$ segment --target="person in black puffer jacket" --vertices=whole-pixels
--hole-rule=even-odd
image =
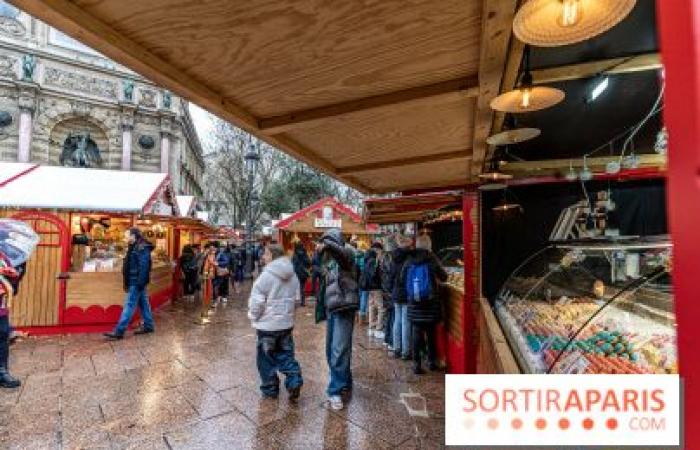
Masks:
[[[394,320],[392,329],[393,337],[393,356],[397,358],[401,358],[405,360],[410,360],[411,346],[410,342],[411,334],[410,326],[407,315],[407,306],[406,295],[401,286],[399,279],[405,263],[411,251],[412,239],[406,236],[398,235],[396,239],[398,247],[393,253],[392,258],[392,273],[390,278],[392,297],[392,301],[394,308]]]
[[[432,244],[429,236],[422,235],[417,238],[416,249],[409,253],[400,275],[397,284],[406,298],[406,276],[410,267],[428,263],[432,286],[430,298],[420,302],[415,302],[408,298],[407,314],[412,330],[414,373],[419,374],[423,373],[421,351],[423,347],[427,347],[428,366],[430,370],[436,370],[435,326],[442,320],[442,302],[438,280],[443,281],[447,280],[447,273],[431,250]]]

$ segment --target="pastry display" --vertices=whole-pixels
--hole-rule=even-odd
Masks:
[[[504,284],[494,308],[508,341],[523,371],[533,373],[645,374],[678,374],[673,294],[668,273],[655,276],[638,286],[629,283],[629,276],[623,284],[615,275],[614,259],[607,252],[615,251],[630,260],[643,261],[639,265],[649,267],[667,248],[649,250],[648,245],[637,253],[608,246],[601,250],[589,248],[562,251],[542,252],[547,258],[533,260],[530,267],[526,264]],[[634,279],[640,279],[642,275],[633,271]],[[539,277],[533,273],[543,273]]]

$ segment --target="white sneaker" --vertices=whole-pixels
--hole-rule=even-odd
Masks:
[[[367,332],[368,336],[370,337],[374,337],[374,330],[372,329],[368,329]]]
[[[374,335],[375,338],[379,340],[383,340],[385,336],[383,331],[375,330]]]
[[[331,409],[338,411],[343,409],[344,407],[341,396],[338,395],[328,396],[328,402]]]

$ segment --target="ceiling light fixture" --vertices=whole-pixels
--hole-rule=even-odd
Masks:
[[[513,30],[516,37],[525,43],[538,46],[551,47],[572,44],[592,38],[610,29],[627,17],[636,4],[636,0],[530,0],[525,3],[516,14],[513,25]]]
[[[497,111],[508,113],[523,113],[541,110],[554,106],[564,100],[565,96],[564,92],[555,88],[539,86],[533,86],[533,79],[530,69],[530,48],[526,46],[524,58],[524,71],[520,81],[519,87],[511,91],[506,92],[494,98],[490,104],[491,108]]]
[[[578,173],[574,170],[573,165],[573,164],[570,160],[570,165],[569,172],[566,173],[565,178],[568,181],[576,181],[578,178]]]
[[[511,210],[518,209],[522,212],[524,212],[523,208],[519,203],[515,202],[509,202],[508,197],[508,191],[507,189],[503,191],[503,197],[500,203],[496,206],[492,208],[493,211],[498,212],[506,212]]]
[[[583,158],[583,166],[581,171],[579,175],[580,180],[583,181],[589,181],[593,178],[593,174],[587,164],[587,158],[585,155]]]
[[[489,164],[489,170],[486,172],[478,175],[479,178],[485,181],[502,181],[509,180],[513,178],[513,176],[509,174],[503,173],[500,171],[500,167],[497,155],[494,154]]]
[[[519,128],[515,129],[507,130],[491,136],[486,139],[487,144],[495,146],[511,145],[527,141],[533,139],[541,134],[541,130],[534,128]]]
[[[593,79],[592,87],[591,91],[588,97],[586,102],[590,103],[596,100],[602,93],[606,91],[609,86],[610,76],[600,75]]]

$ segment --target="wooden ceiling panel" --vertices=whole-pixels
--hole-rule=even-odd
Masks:
[[[390,108],[354,113],[326,120],[314,127],[290,131],[286,134],[304,147],[318,149],[339,169],[360,164],[370,164],[420,156],[438,155],[458,151],[470,150],[472,135],[473,113],[475,98],[462,98],[455,101],[435,104],[423,103],[400,105]]]
[[[468,159],[453,161],[442,161],[417,164],[400,168],[393,168],[355,174],[359,182],[368,187],[374,192],[381,193],[399,191],[407,191],[428,188],[465,186],[469,178],[470,164]]]
[[[76,4],[98,19],[105,19],[114,29],[156,55],[182,69],[258,117],[272,116],[473,75],[478,72],[481,5],[479,0],[444,0],[438,4],[430,0],[397,0],[330,2],[323,0],[274,1],[266,0],[251,0],[244,2],[221,0],[202,2],[191,0],[76,0]]]

